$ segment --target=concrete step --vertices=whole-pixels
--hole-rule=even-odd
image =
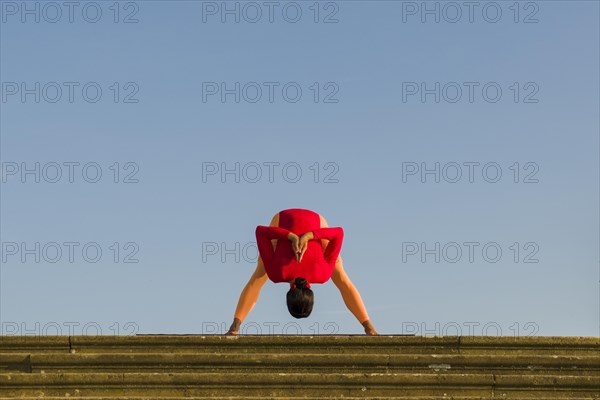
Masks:
[[[181,335],[137,335],[133,336],[0,336],[0,398],[157,399],[310,399],[492,399],[600,399],[600,337],[442,337],[339,335],[269,335],[265,336]]]
[[[600,344],[600,337],[532,337],[424,336],[385,335],[377,336],[355,335],[245,335],[236,336],[216,335],[142,335],[120,336],[0,336],[0,353],[48,352],[131,353],[153,352],[190,353],[206,352],[211,353],[284,353],[292,350],[299,353],[318,353],[387,354],[391,352],[403,354],[482,354],[555,355],[588,356],[597,354]]]
[[[514,374],[517,370],[531,375],[538,374],[569,373],[569,375],[600,375],[599,359],[595,356],[509,355],[445,354],[329,354],[219,353],[49,353],[7,353],[0,356],[0,372],[107,372],[199,372],[219,370],[227,372],[292,372],[302,368],[317,371],[328,372],[333,368],[346,371],[359,370],[365,372],[406,372],[419,373],[442,371],[446,373],[475,373]]]
[[[485,400],[495,399],[492,397],[486,397],[440,396],[420,396],[400,397],[394,396],[390,397],[386,396],[372,396],[364,397],[346,396],[342,397],[336,396],[303,396],[299,397],[281,396],[270,396],[269,399],[278,400],[297,400],[300,398],[303,400],[361,400],[396,400],[400,399],[415,400]],[[73,398],[80,400],[157,400],[157,397],[139,396],[131,395],[129,396],[78,396]],[[240,396],[187,396],[183,397],[179,396],[161,396],[160,400],[240,400]],[[244,396],[243,400],[265,400],[265,396]],[[42,398],[45,400],[64,400],[70,397],[62,397],[51,396]],[[511,396],[510,400],[532,400],[532,397],[527,396],[519,397]],[[590,400],[590,396],[580,397],[574,396],[568,397],[569,400]],[[551,397],[537,396],[534,400],[556,400],[556,397]],[[0,396],[0,400],[14,399],[16,397],[4,397]]]
[[[160,397],[165,396],[260,396],[351,396],[360,397],[385,396],[389,397],[426,396],[500,397],[521,396],[557,398],[568,398],[574,396],[594,398],[600,396],[600,380],[599,376],[539,375],[448,374],[440,373],[431,374],[363,373],[252,373],[204,373],[78,373],[0,374],[0,393],[4,396],[23,396],[27,397],[60,396],[70,397],[85,396],[111,396],[115,395]]]

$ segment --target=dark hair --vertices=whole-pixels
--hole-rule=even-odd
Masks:
[[[307,280],[301,277],[297,277],[295,280],[296,289],[290,288],[286,296],[288,309],[291,315],[297,318],[306,318],[311,314],[314,301],[314,293],[310,288],[306,288]]]

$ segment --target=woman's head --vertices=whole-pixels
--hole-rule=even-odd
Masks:
[[[311,314],[313,306],[314,298],[313,292],[310,288],[306,288],[308,281],[301,277],[297,277],[294,282],[295,284],[295,289],[291,287],[286,296],[288,309],[291,315],[297,318],[306,318]]]

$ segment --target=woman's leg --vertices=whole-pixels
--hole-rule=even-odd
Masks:
[[[230,332],[234,331],[237,333],[241,324],[257,302],[262,287],[266,282],[268,280],[261,257],[259,256],[256,269],[244,288],[239,298],[234,317],[234,322],[230,328]]]
[[[370,321],[368,314],[361,297],[357,289],[347,275],[343,267],[342,257],[339,254],[335,262],[335,266],[331,278],[334,283],[340,292],[346,306],[357,319],[365,328],[365,332],[372,334],[376,332]],[[324,217],[320,215],[320,223],[322,228],[328,227],[328,223]],[[330,242],[326,240],[321,240],[323,247],[323,251],[326,252]]]
[[[357,319],[361,325],[365,326],[365,322],[369,321],[369,317],[361,297],[358,291],[344,270],[341,256],[339,256],[335,264],[335,267],[331,277],[332,280],[339,290],[346,306]],[[370,323],[366,323],[370,326]]]
[[[227,334],[237,334],[240,326],[257,301],[262,287],[268,279],[265,269],[263,258],[259,253],[256,269],[244,288],[240,295],[234,316],[234,320]],[[272,241],[268,239],[265,241],[262,235],[257,235],[257,247],[262,248],[263,253],[272,260],[274,256],[274,253],[276,240]],[[270,226],[278,226],[278,213],[271,221]],[[260,241],[258,236],[261,236]]]

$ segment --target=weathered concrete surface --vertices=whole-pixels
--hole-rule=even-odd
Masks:
[[[223,353],[116,353],[80,353],[64,354],[44,353],[34,354],[8,353],[3,355],[0,364],[1,369],[7,371],[36,372],[161,372],[167,368],[172,372],[208,372],[221,369],[231,372],[277,372],[290,368],[308,368],[312,371],[329,372],[333,367],[337,370],[369,372],[409,372],[422,373],[430,370],[447,372],[478,373],[483,370],[497,374],[511,372],[517,369],[526,370],[528,374],[551,374],[568,371],[572,375],[583,375],[598,371],[598,357],[590,356],[563,356],[514,355],[428,354],[325,354]]]
[[[296,336],[266,335],[225,336],[221,335],[137,335],[133,336],[48,336],[0,337],[0,398],[99,398],[174,399],[207,398],[258,399],[311,398],[449,399],[600,399],[600,337],[447,337],[334,335]]]

